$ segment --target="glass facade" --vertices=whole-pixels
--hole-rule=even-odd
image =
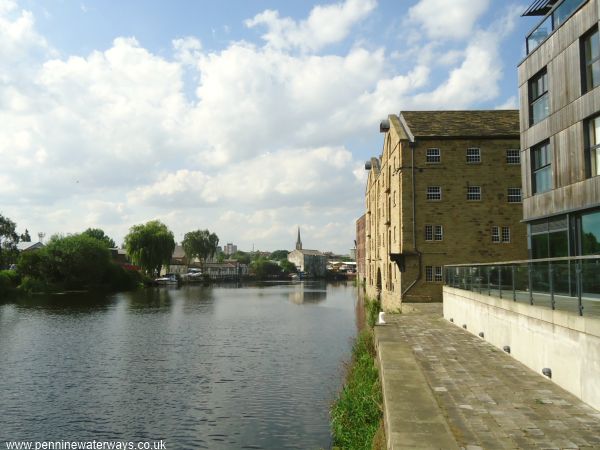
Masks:
[[[600,254],[600,211],[593,212],[581,215],[581,254],[583,255]]]
[[[559,217],[532,222],[530,227],[532,259],[562,257],[569,256],[569,246],[568,223],[567,216],[559,216]]]

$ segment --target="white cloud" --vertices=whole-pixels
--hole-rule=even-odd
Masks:
[[[431,92],[419,94],[413,98],[415,102],[427,108],[434,109],[448,109],[467,108],[472,105],[496,98],[499,93],[499,84],[502,74],[502,65],[498,52],[498,43],[495,34],[487,32],[478,32],[474,39],[470,42],[465,51],[465,57],[460,66],[451,70],[446,81]]]
[[[502,103],[496,106],[495,109],[518,109],[519,107],[518,97],[515,95],[508,98]]]
[[[306,20],[296,21],[289,17],[281,18],[278,12],[273,10],[267,10],[244,22],[249,27],[265,26],[268,31],[261,37],[271,46],[278,49],[298,48],[304,51],[316,51],[327,45],[339,42],[347,37],[352,27],[370,13],[376,6],[376,0],[346,0],[342,3],[337,3],[324,6],[319,5],[314,7]]]
[[[202,46],[200,40],[192,36],[188,36],[188,37],[176,39],[171,42],[176,52],[174,57],[184,65],[195,65],[200,57],[201,55]]]
[[[214,229],[224,239],[246,246],[253,242],[263,248],[292,247],[297,223],[313,248],[347,250],[354,239],[354,221],[362,212],[365,173],[362,160],[351,154],[352,143],[377,140],[376,125],[381,118],[402,109],[470,107],[498,97],[502,65],[497,48],[512,24],[507,18],[484,30],[471,23],[471,39],[450,49],[438,42],[428,46],[429,52],[402,68],[384,47],[369,48],[369,42],[356,43],[350,33],[376,6],[375,1],[350,0],[313,8],[306,20],[292,20],[266,10],[249,21],[248,26],[267,26],[264,46],[236,40],[218,51],[206,50],[194,35],[172,40],[172,55],[161,56],[144,47],[134,38],[117,37],[109,48],[81,56],[60,56],[36,30],[32,14],[18,9],[14,2],[0,1],[0,156],[7,171],[0,175],[0,201],[9,217],[32,232],[77,232],[91,226],[103,227],[119,243],[131,225],[156,218],[166,221],[180,239],[186,231],[201,227]],[[337,42],[348,42],[350,50],[341,54],[313,53]],[[198,80],[190,99],[183,80]]]
[[[478,18],[487,11],[490,5],[490,0],[420,0],[417,4],[410,8],[408,12],[408,17],[409,21],[415,21],[423,27],[428,36],[433,39],[462,39],[469,38]]]

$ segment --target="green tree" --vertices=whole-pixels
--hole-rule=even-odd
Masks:
[[[270,254],[270,259],[280,261],[287,260],[288,254],[289,252],[286,250],[276,250]]]
[[[283,260],[281,261],[280,262],[280,266],[283,272],[288,273],[296,273],[297,271],[296,265],[287,260]]]
[[[17,245],[19,241],[19,237],[15,230],[16,230],[16,224],[8,218],[0,215],[0,269],[5,267],[15,262],[18,256]]]
[[[16,269],[23,276],[28,276],[38,279],[42,279],[48,283],[70,289],[84,288],[101,285],[106,272],[110,265],[110,253],[103,243],[94,238],[81,234],[66,236],[54,235],[44,248],[30,254],[22,254]]]
[[[251,261],[251,257],[248,253],[241,251],[238,250],[233,254],[229,256],[229,259],[236,260],[241,263],[245,264],[249,264]]]
[[[263,279],[277,276],[281,274],[281,270],[280,266],[276,263],[270,261],[263,257],[259,257],[250,263],[250,267],[258,279]]]
[[[218,245],[219,239],[217,235],[205,229],[206,230],[198,230],[186,233],[183,240],[182,245],[187,258],[190,260],[194,258],[199,258],[203,267],[205,262],[205,261],[216,253]]]
[[[104,243],[107,248],[115,248],[116,246],[114,240],[107,236],[103,230],[98,228],[89,228],[82,233],[82,234],[96,239]]]
[[[28,230],[27,228],[23,234],[21,234],[20,239],[21,242],[31,242],[31,238],[29,233]]]
[[[133,263],[139,265],[148,274],[154,276],[158,275],[163,264],[167,264],[170,262],[175,246],[174,234],[161,221],[155,220],[149,222],[131,227],[127,236],[125,236],[125,247]]]

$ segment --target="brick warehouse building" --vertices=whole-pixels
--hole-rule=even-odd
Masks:
[[[517,260],[527,258],[526,228],[522,223],[519,117],[517,110],[497,110],[493,111],[405,111],[382,122],[379,130],[384,133],[383,152],[379,158],[372,158],[364,167],[369,171],[366,190],[365,259],[366,294],[372,297],[380,296],[384,311],[399,310],[402,301],[442,301],[443,265],[450,264]]]
[[[365,242],[366,236],[365,232],[366,218],[366,214],[363,214],[356,222],[356,252],[357,274],[357,280],[361,283],[365,283],[366,273],[366,269],[365,265],[366,253]]]

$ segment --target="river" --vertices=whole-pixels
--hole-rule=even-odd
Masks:
[[[355,287],[351,283],[333,284],[307,282],[236,286],[184,286],[180,288],[155,288],[112,295],[75,294],[31,297],[0,303],[0,441],[92,441],[165,441],[167,449],[279,449],[288,448],[315,449],[331,447],[328,410],[342,382],[344,361],[349,358],[352,339],[356,335],[358,303]]]

